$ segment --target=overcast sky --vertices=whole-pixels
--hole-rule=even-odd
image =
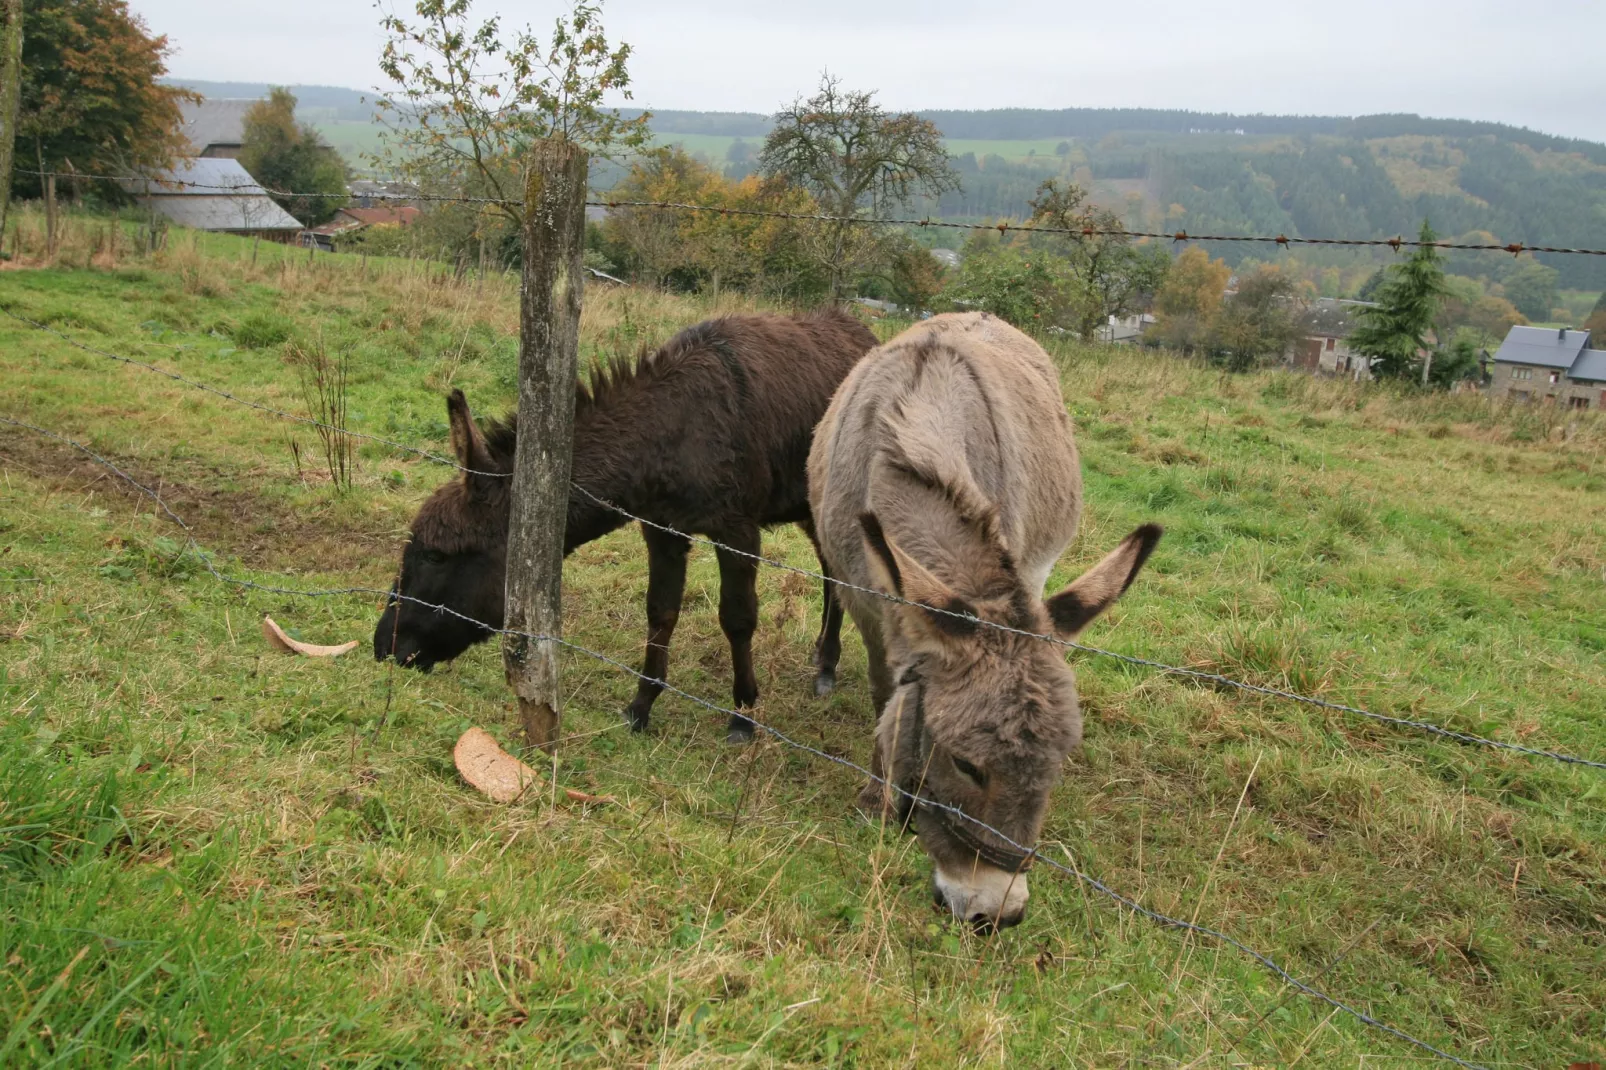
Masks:
[[[1354,0],[1318,5],[1302,0],[1158,0],[1085,4],[1055,0],[792,0],[608,0],[603,16],[611,38],[630,42],[636,102],[649,107],[770,112],[811,86],[827,68],[851,86],[878,89],[883,103],[894,108],[1096,107],[1137,106],[1215,111],[1349,115],[1390,111],[1499,121],[1606,142],[1606,0]],[[373,88],[379,81],[377,12],[369,0],[132,0],[132,7],[179,48],[170,69],[178,77]],[[564,5],[543,0],[477,0],[476,14],[502,14],[505,23],[548,27]]]

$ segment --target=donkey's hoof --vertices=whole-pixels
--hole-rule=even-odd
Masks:
[[[754,737],[754,727],[751,721],[744,718],[732,718],[728,725],[726,739],[726,743],[739,745],[750,743]]]
[[[869,781],[861,789],[856,800],[857,809],[861,810],[873,821],[878,821],[885,817],[892,817],[893,809],[888,805],[883,785],[875,781]]]
[[[650,711],[631,706],[626,709],[623,714],[624,719],[633,733],[645,732],[649,725]]]
[[[834,690],[836,682],[835,670],[822,670],[817,673],[814,683],[814,693],[816,698],[823,698],[827,696]]]

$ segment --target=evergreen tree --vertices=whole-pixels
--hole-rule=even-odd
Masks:
[[[1360,323],[1350,338],[1350,348],[1373,359],[1372,372],[1379,377],[1404,378],[1412,376],[1418,361],[1418,352],[1430,349],[1426,335],[1432,327],[1440,304],[1447,292],[1441,254],[1435,246],[1423,243],[1402,263],[1392,266],[1373,294],[1376,306],[1359,310]],[[1438,237],[1425,220],[1419,233],[1419,242],[1433,243]]]

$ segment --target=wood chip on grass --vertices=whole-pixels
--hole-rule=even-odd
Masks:
[[[539,793],[541,780],[534,769],[506,752],[489,732],[474,726],[464,732],[454,747],[454,760],[459,773],[468,784],[497,803],[512,803],[528,792]],[[564,795],[572,801],[596,804],[617,802],[612,796],[598,796],[572,789],[563,789]]]

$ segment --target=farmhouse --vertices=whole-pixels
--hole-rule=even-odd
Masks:
[[[409,205],[387,205],[369,207],[348,206],[340,209],[330,221],[302,233],[300,243],[304,246],[315,245],[326,251],[332,251],[335,237],[372,226],[393,226],[404,227],[413,224],[421,213],[419,208]]]
[[[1589,349],[1591,331],[1566,328],[1557,329],[1513,326],[1494,357],[1494,373],[1490,391],[1491,396],[1585,409],[1606,407],[1606,351]]]
[[[1349,378],[1356,381],[1364,381],[1372,379],[1368,358],[1350,351],[1347,340],[1354,328],[1354,313],[1357,308],[1366,307],[1369,303],[1331,298],[1317,298],[1298,315],[1297,324],[1300,333],[1285,353],[1285,361],[1294,368],[1314,374]]]
[[[232,157],[180,159],[174,166],[147,177],[120,179],[121,188],[172,222],[200,230],[266,237],[291,242],[302,225],[269,197],[264,189]]]
[[[193,155],[202,158],[238,159],[242,148],[245,113],[259,100],[248,98],[208,98],[196,103],[187,102],[181,105],[181,132],[193,148]]]

